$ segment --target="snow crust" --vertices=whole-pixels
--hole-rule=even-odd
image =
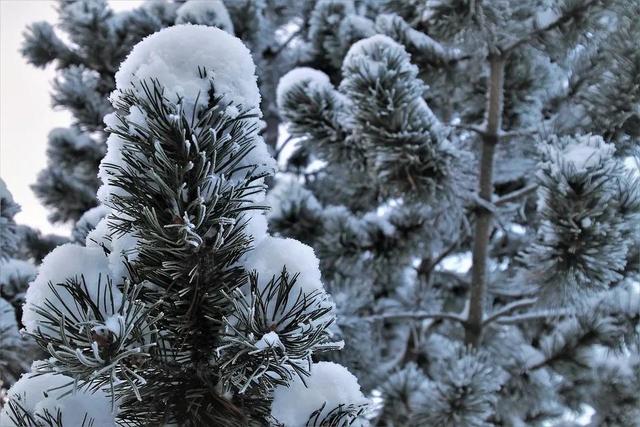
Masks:
[[[234,34],[234,28],[229,14],[225,6],[221,0],[189,0],[177,9],[176,24],[182,24],[191,23],[217,27],[231,34]]]
[[[277,107],[282,108],[284,104],[286,96],[292,88],[299,84],[304,84],[316,87],[331,86],[330,79],[324,72],[308,67],[299,67],[290,71],[280,78],[276,92]]]
[[[112,277],[107,258],[100,247],[86,247],[70,243],[58,247],[45,257],[40,267],[36,278],[30,285],[26,294],[26,300],[22,319],[28,332],[36,332],[43,317],[35,311],[36,306],[44,308],[47,300],[57,304],[58,298],[50,288],[49,283],[55,284],[64,283],[71,279],[84,277],[89,297],[95,302],[101,301],[99,308],[105,317],[112,315],[111,302],[108,298],[105,308],[104,296],[97,291],[104,290],[108,277]],[[74,315],[79,317],[80,313],[74,302],[72,295],[62,287],[57,285],[56,289],[60,298],[66,303],[67,309],[58,303],[58,308],[67,315]],[[122,301],[122,294],[113,285],[112,300],[116,310]],[[57,333],[49,330],[48,333]]]
[[[54,418],[59,410],[62,416],[62,426],[82,426],[85,413],[88,419],[92,419],[94,427],[116,427],[114,416],[111,406],[111,400],[102,390],[92,393],[82,390],[76,390],[65,396],[73,387],[73,379],[63,375],[49,374],[37,375],[30,373],[22,376],[11,388],[8,393],[8,398],[17,402],[28,412],[36,417],[43,416],[48,412]],[[9,418],[9,405],[5,405],[0,413],[0,427],[11,427],[18,426]],[[33,362],[32,371],[36,370],[38,362]]]
[[[114,235],[111,239],[111,252],[108,257],[110,270],[113,278],[118,281],[124,278],[129,278],[130,276],[127,268],[124,262],[125,259],[130,262],[134,262],[138,256],[137,245],[138,247],[138,238],[129,232],[123,235]]]
[[[367,404],[368,401],[361,392],[356,377],[343,366],[332,362],[313,363],[310,376],[305,379],[307,387],[299,377],[295,376],[288,386],[279,386],[274,390],[272,408],[272,415],[287,427],[294,427],[305,426],[312,413],[326,403],[319,420],[341,404],[346,405],[352,404],[357,405]],[[351,426],[368,426],[367,420],[358,420]]]

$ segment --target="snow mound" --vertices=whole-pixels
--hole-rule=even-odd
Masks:
[[[75,244],[66,244],[56,248],[44,258],[36,278],[30,285],[26,294],[26,300],[22,319],[28,332],[35,332],[40,326],[42,330],[52,334],[58,332],[40,324],[44,317],[36,312],[36,307],[46,308],[47,301],[59,308],[68,317],[80,318],[80,309],[75,303],[72,295],[61,286],[55,286],[58,295],[50,288],[49,283],[54,284],[65,283],[70,279],[76,279],[81,283],[83,277],[88,295],[96,304],[100,300],[99,309],[105,317],[112,315],[111,304],[117,309],[122,301],[122,294],[113,286],[110,300],[108,292],[106,302],[103,293],[108,279],[111,275],[107,258],[102,248],[96,247],[86,247]],[[66,309],[61,303],[58,298],[66,304]]]
[[[210,0],[206,1],[200,0],[189,0],[177,9],[176,24],[197,24],[211,26],[219,28],[231,34],[235,32],[229,13],[221,0]]]
[[[319,261],[312,248],[294,239],[266,236],[256,247],[245,256],[243,264],[244,268],[249,271],[255,270],[259,274],[260,283],[266,283],[274,276],[279,277],[284,265],[290,275],[298,273],[297,288],[305,294],[319,291],[324,292],[319,265]]]
[[[8,393],[9,402],[14,401],[31,414],[38,418],[38,416],[45,417],[47,413],[55,418],[59,410],[61,414],[61,425],[68,426],[81,426],[85,416],[93,421],[92,425],[98,427],[112,427],[116,426],[110,398],[104,392],[100,391],[93,393],[81,390],[76,390],[66,396],[62,396],[73,389],[73,379],[67,376],[48,373],[40,375],[30,374],[23,375],[11,388]],[[10,404],[6,404],[0,413],[0,427],[11,427],[18,426],[10,418]],[[39,362],[34,362],[33,370]]]
[[[139,87],[140,80],[156,78],[165,88],[165,95],[176,102],[179,96],[194,103],[199,94],[199,102],[204,105],[208,101],[209,79],[200,77],[198,68],[204,68],[213,80],[214,91],[218,94],[223,94],[235,104],[241,104],[248,108],[258,108],[260,99],[254,65],[250,52],[239,39],[218,28],[199,25],[186,24],[166,28],[147,37],[135,46],[116,74],[116,86],[119,91]],[[119,95],[117,90],[112,96],[117,99]]]
[[[341,365],[331,362],[319,362],[312,365],[310,376],[305,379],[307,387],[297,375],[287,386],[278,386],[274,391],[271,415],[287,427],[305,426],[313,412],[326,404],[318,419],[322,419],[331,411],[341,405],[365,405],[369,402],[362,393],[356,377]],[[365,426],[369,423],[365,419],[356,421],[350,426]]]

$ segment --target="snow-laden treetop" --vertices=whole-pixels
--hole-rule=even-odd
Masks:
[[[116,74],[116,90],[110,95],[113,106],[126,105],[125,99],[131,91],[143,98],[150,96],[145,90],[144,85],[150,86],[152,81],[158,83],[157,87],[162,87],[164,97],[183,108],[187,116],[191,118],[193,110],[206,107],[210,100],[210,96],[223,97],[221,102],[229,104],[225,111],[232,116],[243,115],[243,121],[259,130],[258,117],[262,116],[259,106],[261,98],[257,84],[256,68],[249,51],[239,39],[217,28],[200,25],[185,24],[166,28],[147,37],[135,46]],[[118,192],[111,184],[109,165],[122,165],[121,150],[123,142],[118,134],[112,133],[107,142],[107,153],[101,163],[99,175],[104,184],[98,191],[99,200],[108,205],[110,196]],[[256,173],[272,172],[276,166],[261,136],[256,132],[251,132],[251,148],[240,164],[249,168],[257,166]],[[143,128],[147,126],[144,111],[135,106],[128,109],[127,121]],[[114,114],[108,114],[104,120],[107,126],[113,129],[118,126],[118,120]]]
[[[121,66],[115,77],[117,90],[112,97],[119,97],[119,92],[138,84],[142,79],[157,79],[166,91],[165,95],[176,101],[178,94],[186,101],[195,101],[198,97],[198,102],[207,105],[210,81],[199,76],[199,70],[205,69],[208,77],[212,77],[215,94],[224,94],[235,104],[241,104],[248,108],[260,106],[260,98],[254,64],[250,52],[239,39],[217,28],[200,25],[185,24],[166,28],[147,37],[135,46]]]

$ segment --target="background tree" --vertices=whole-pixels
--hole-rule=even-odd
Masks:
[[[179,25],[158,32],[136,45],[116,75],[116,89],[110,97],[115,112],[105,118],[108,127],[107,152],[101,163],[99,198],[110,211],[86,237],[86,247],[74,242],[57,247],[44,260],[27,293],[23,320],[28,334],[49,354],[49,359],[33,363],[32,370],[9,390],[9,400],[0,414],[1,426],[142,425],[286,425],[361,425],[367,403],[354,376],[337,363],[313,361],[314,353],[340,349],[344,343],[334,340],[329,329],[335,320],[335,305],[323,287],[317,258],[311,248],[295,240],[268,236],[264,214],[265,179],[276,166],[261,136],[260,94],[250,53],[240,40],[219,29],[200,25]]]
[[[592,425],[633,426],[637,424],[640,293],[638,285],[640,189],[637,166],[639,81],[640,50],[633,41],[640,37],[639,4],[613,0],[501,1],[373,1],[321,0],[315,3],[305,34],[309,68],[297,68],[281,78],[276,99],[296,147],[287,161],[287,171],[270,195],[269,223],[273,231],[308,242],[318,253],[325,282],[335,297],[339,314],[337,327],[347,343],[344,351],[331,356],[355,371],[366,390],[382,394],[382,404],[373,424],[389,426],[525,426],[573,423],[566,416],[593,407]]]
[[[275,90],[279,77],[290,68],[297,57],[297,50],[289,48],[298,34],[296,23],[307,7],[305,2],[290,0],[212,0],[171,1],[159,0],[144,2],[132,10],[114,12],[106,0],[59,0],[59,20],[55,27],[47,22],[34,23],[26,29],[22,52],[29,62],[39,68],[54,64],[58,72],[53,84],[52,106],[70,111],[72,118],[71,127],[51,130],[48,143],[48,165],[39,175],[33,190],[44,205],[51,210],[50,220],[54,222],[77,222],[86,211],[97,206],[96,191],[100,183],[96,176],[99,164],[106,151],[103,117],[113,110],[107,98],[115,88],[114,74],[133,46],[145,37],[165,27],[186,22],[215,26],[240,37],[251,49],[259,69],[260,87],[263,94],[262,108],[266,125],[263,133],[269,146],[275,147],[278,137],[278,119],[275,103]]]
[[[19,378],[20,374],[27,370],[33,357],[30,353],[35,353],[36,349],[33,342],[22,337],[19,332],[22,309],[25,294],[29,281],[34,278],[36,271],[33,263],[28,260],[20,259],[20,249],[23,244],[21,229],[15,222],[14,217],[20,210],[20,206],[15,202],[4,181],[0,178],[0,400],[8,387]]]

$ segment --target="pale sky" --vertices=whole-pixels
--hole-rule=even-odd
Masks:
[[[51,225],[47,220],[47,211],[38,201],[29,187],[35,181],[37,173],[46,166],[46,145],[48,132],[55,127],[66,126],[70,123],[70,115],[63,111],[53,111],[50,102],[51,81],[55,75],[54,67],[50,66],[46,70],[38,69],[26,63],[18,51],[22,41],[22,32],[29,23],[45,20],[51,22],[56,22],[55,2],[46,0],[0,0],[0,175],[5,181],[14,198],[22,206],[22,211],[15,218],[19,223],[28,224],[46,233],[55,232],[61,234],[69,234],[70,226]],[[110,0],[115,10],[129,9],[142,1],[127,0]]]

